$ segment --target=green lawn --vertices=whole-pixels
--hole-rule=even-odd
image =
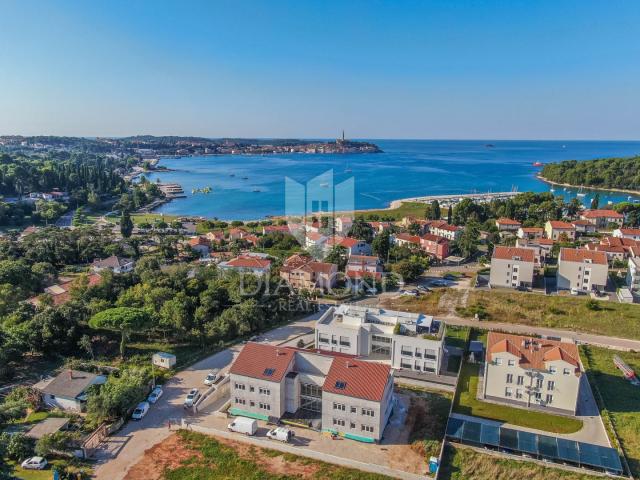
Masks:
[[[581,356],[588,371],[590,381],[596,391],[596,399],[599,399],[597,392],[601,394],[604,405],[600,405],[600,409],[605,409],[603,416],[608,412],[629,461],[630,467],[635,477],[640,476],[640,387],[635,387],[622,377],[621,373],[613,363],[613,356],[617,354],[632,368],[637,372],[640,372],[640,353],[626,352],[618,352],[602,348],[589,347],[581,347]]]
[[[338,466],[291,454],[269,449],[251,447],[249,454],[240,455],[237,450],[220,442],[213,437],[193,432],[179,431],[188,448],[200,454],[184,461],[181,467],[165,471],[165,480],[213,480],[242,479],[265,480],[292,480],[302,478],[294,472],[302,467],[312,475],[304,478],[342,480],[387,480],[391,478],[380,474],[370,473]],[[276,473],[269,471],[268,460],[281,456],[291,474]]]
[[[476,398],[476,394],[478,386],[478,365],[464,363],[462,368],[453,407],[454,412],[466,415],[470,415],[529,428],[532,428],[555,433],[574,433],[582,428],[582,421],[573,418],[500,405],[481,401]]]
[[[468,338],[469,340],[469,327],[446,326],[445,341],[446,345],[463,349],[466,349],[467,343]]]
[[[381,218],[389,218],[398,221],[405,217],[409,216],[419,218],[424,218],[426,208],[426,204],[418,202],[404,202],[401,206],[395,209],[387,209],[356,212],[356,217],[361,218],[369,219],[372,215],[376,215]]]
[[[601,479],[602,477],[547,467],[535,463],[502,458],[498,456],[484,454],[470,448],[448,445],[445,450],[439,476],[439,480],[513,480],[514,478],[532,480],[590,480]]]
[[[546,296],[522,292],[484,291],[471,291],[468,298],[468,306],[482,305],[488,315],[487,320],[563,329],[631,339],[640,339],[640,306],[632,304],[624,304],[608,301],[598,302],[600,309],[596,310],[588,308],[587,297],[555,296]]]

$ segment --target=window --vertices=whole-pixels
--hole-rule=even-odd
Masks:
[[[246,400],[241,398],[237,398],[237,396],[234,400],[236,404],[246,405]]]
[[[261,387],[259,389],[259,394],[265,395],[269,395],[271,394],[270,389],[265,388]]]
[[[371,409],[362,408],[361,413],[363,415],[369,416],[373,417],[374,415],[374,411],[375,410]]]
[[[411,369],[412,367],[411,363],[409,363],[403,360],[401,360],[401,368],[404,368]]]
[[[301,396],[307,396],[320,398],[322,395],[321,387],[311,384],[302,384],[301,387]]]
[[[523,385],[524,383],[524,376],[520,375],[517,378],[517,385]]]
[[[540,392],[536,392],[535,391],[534,396],[535,401],[540,402],[542,395]]]
[[[549,373],[553,374],[557,373],[557,368],[554,366],[550,366],[549,371]]]
[[[352,414],[356,414],[357,412],[357,408],[353,406],[350,407],[350,411]]]
[[[350,346],[350,341],[349,337],[344,336],[340,336],[340,345],[343,346]]]
[[[333,418],[333,425],[345,426],[345,420],[343,419],[337,419]]]
[[[547,390],[552,391],[554,390],[555,382],[553,381],[548,381],[547,386]]]
[[[390,344],[391,342],[391,338],[389,338],[382,336],[376,335],[372,335],[372,341],[375,342]]]
[[[507,374],[506,377],[506,383],[513,383],[513,374]]]
[[[537,379],[536,382],[536,388],[542,388],[543,386],[543,380],[541,379]]]
[[[346,411],[346,406],[347,405],[334,402],[333,405],[333,409],[335,410]]]
[[[563,375],[570,375],[570,373],[571,373],[569,368],[564,368],[563,373]]]
[[[502,359],[500,358],[495,358],[495,364],[498,365],[502,365]]]
[[[324,343],[328,344],[330,342],[328,336],[325,334],[320,334],[319,337],[319,341],[320,343]]]
[[[515,360],[511,359],[509,359],[508,362],[508,366],[515,366]]]
[[[515,394],[516,399],[522,399],[522,390],[518,389],[516,389],[516,396]]]
[[[505,397],[511,397],[512,395],[512,388],[508,387],[506,388],[505,389]]]
[[[275,371],[275,369],[271,368],[266,368],[263,373],[264,377],[265,376],[271,377]]]
[[[236,383],[235,382],[234,388],[238,390],[245,390],[246,388],[244,384]]]
[[[374,431],[374,427],[372,426],[365,425],[361,425],[361,431],[364,431],[369,433],[373,433]]]
[[[346,387],[346,382],[338,380],[335,383],[335,388],[340,390],[344,390]]]
[[[259,408],[266,410],[270,410],[270,406],[269,404],[260,402],[259,404]]]
[[[255,403],[254,401],[250,401],[250,405],[251,407],[255,407]]]
[[[546,404],[551,404],[553,400],[553,395],[551,394],[547,394],[546,397]]]
[[[250,392],[254,392],[255,391],[255,387],[251,385],[250,384],[249,390]]]
[[[406,356],[413,356],[413,352],[409,349],[408,349],[409,347],[402,346],[401,349],[401,355]]]
[[[356,424],[354,422],[350,422],[350,427],[351,429],[355,429],[356,428]]]
[[[422,353],[420,349],[418,348],[416,348],[415,351],[415,357],[420,358],[422,358]]]

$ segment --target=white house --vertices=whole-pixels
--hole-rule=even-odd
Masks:
[[[347,235],[353,224],[353,220],[351,217],[342,216],[335,218],[335,228],[336,232],[345,235]]]
[[[637,241],[640,241],[640,228],[618,228],[613,231],[613,236],[615,237],[629,239]]]
[[[504,287],[508,288],[531,287],[533,284],[535,261],[535,251],[530,248],[509,247],[503,246],[495,246],[491,261],[490,278],[489,283],[491,287]]]
[[[131,259],[120,257],[114,255],[104,259],[95,259],[92,265],[92,270],[97,273],[98,273],[106,269],[113,271],[115,273],[127,273],[132,271],[135,265],[135,261]]]
[[[34,385],[34,388],[41,392],[44,403],[50,407],[59,408],[67,411],[80,412],[84,411],[87,399],[86,391],[92,385],[100,385],[106,382],[106,377],[87,372],[75,370],[66,370],[55,377],[43,380]]]
[[[258,276],[262,276],[266,275],[270,272],[271,262],[268,258],[261,258],[251,255],[242,255],[225,262],[220,262],[217,267],[223,270],[231,270],[246,273],[251,273]]]
[[[557,279],[557,286],[558,290],[576,289],[583,292],[588,292],[594,289],[600,290],[604,290],[606,286],[608,278],[608,260],[605,252],[581,249],[561,248],[558,262]]]

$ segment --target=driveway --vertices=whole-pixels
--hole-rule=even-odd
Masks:
[[[242,344],[236,344],[201,361],[178,373],[163,386],[164,394],[143,419],[137,422],[128,421],[121,430],[109,438],[96,453],[97,466],[95,470],[96,478],[107,480],[121,480],[131,466],[137,462],[145,450],[164,440],[170,433],[168,422],[177,423],[187,417],[182,405],[187,392],[192,388],[196,387],[203,391],[205,387],[203,381],[207,373],[213,369],[220,369],[221,373],[226,373],[241,349]],[[319,314],[317,313],[270,331],[260,336],[262,340],[275,345],[308,333],[313,329]]]

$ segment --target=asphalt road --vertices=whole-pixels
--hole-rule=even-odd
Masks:
[[[207,373],[213,369],[220,369],[221,373],[225,373],[243,346],[238,344],[209,357],[178,373],[163,386],[164,394],[141,421],[129,421],[98,450],[96,457],[98,465],[95,471],[96,478],[107,480],[121,480],[126,474],[129,468],[137,462],[145,451],[170,436],[168,422],[177,423],[188,416],[183,408],[184,398],[190,389],[196,387],[202,391],[206,388],[203,382]],[[306,318],[272,330],[260,336],[260,340],[270,343],[279,344],[309,333],[313,328],[319,314],[314,314]]]

